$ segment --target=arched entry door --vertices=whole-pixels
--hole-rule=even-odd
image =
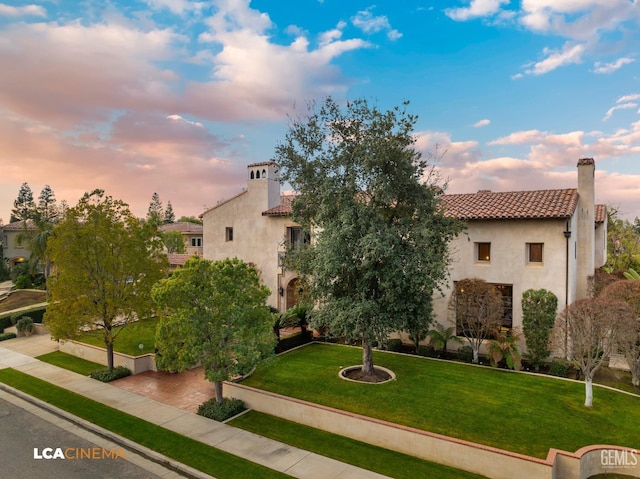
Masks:
[[[296,305],[299,304],[300,296],[303,292],[303,289],[299,278],[294,278],[288,283],[286,291],[286,308],[287,310]]]

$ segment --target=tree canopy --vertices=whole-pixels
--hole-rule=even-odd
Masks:
[[[328,97],[321,105],[311,105],[306,118],[292,120],[284,142],[277,146],[274,159],[282,166],[282,176],[298,193],[292,205],[294,220],[314,235],[313,241],[305,247],[288,250],[287,259],[303,276],[318,307],[311,320],[313,327],[328,326],[332,334],[363,341],[363,374],[373,374],[372,345],[385,340],[390,332],[415,326],[416,317],[428,325],[431,320],[431,296],[445,278],[449,262],[448,243],[459,231],[458,222],[445,216],[439,201],[444,185],[438,184],[437,172],[415,148],[415,138],[412,133],[417,117],[406,112],[407,103],[386,111],[380,110],[363,99],[348,102],[344,108]]]
[[[496,334],[499,330],[504,309],[504,302],[502,294],[497,290],[495,286],[481,279],[475,278],[468,278],[457,282],[450,298],[450,308],[454,314],[457,326],[461,336],[465,337],[473,351],[473,363],[477,364],[479,360],[479,351],[483,342]]]
[[[608,205],[607,210],[607,259],[606,268],[608,272],[613,272],[631,269],[640,270],[640,234],[637,229],[636,223],[632,223],[620,217],[618,210],[614,207]]]
[[[36,205],[33,197],[33,193],[27,182],[25,182],[20,187],[17,198],[14,201],[14,208],[11,210],[10,223],[18,221],[24,221],[34,218],[36,211]]]
[[[99,328],[102,332],[107,352],[108,368],[113,369],[113,344],[123,327],[133,320],[145,318],[152,314],[153,306],[150,293],[152,285],[160,279],[166,266],[166,258],[162,253],[162,245],[154,228],[134,217],[126,204],[109,196],[105,196],[101,189],[84,195],[76,206],[67,210],[64,220],[55,227],[48,243],[47,255],[56,266],[55,274],[49,279],[50,297],[45,319],[55,340],[73,338],[82,327]]]
[[[236,258],[214,262],[196,257],[192,257],[170,277],[160,282],[153,288],[152,297],[162,312],[156,335],[156,364],[161,370],[180,371],[199,365],[203,366],[206,378],[214,383],[217,402],[222,403],[222,381],[229,379],[235,375],[247,373],[255,364],[274,350],[275,336],[272,331],[273,321],[270,310],[266,303],[270,290],[260,283],[257,270]]]

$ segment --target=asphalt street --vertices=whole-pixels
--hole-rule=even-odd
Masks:
[[[1,477],[20,479],[49,479],[54,478],[75,479],[98,478],[157,479],[174,475],[156,475],[132,462],[144,465],[145,460],[109,441],[45,411],[30,412],[17,405],[20,401],[6,400],[0,396],[0,451]],[[45,456],[68,455],[67,459],[55,458],[45,459]],[[92,455],[97,458],[76,458],[83,455]],[[124,454],[124,458],[112,458]],[[103,454],[103,450],[111,452]]]

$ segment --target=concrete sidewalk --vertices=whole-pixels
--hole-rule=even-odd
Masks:
[[[33,358],[34,353],[42,354],[53,346],[40,338],[31,346],[27,346],[28,341],[35,338],[31,337],[8,341],[0,346],[0,368],[11,367],[22,372],[59,386],[152,423],[232,454],[267,467],[301,479],[382,479],[384,476],[244,431],[159,402],[145,397],[39,361]],[[55,347],[56,343],[49,341]]]

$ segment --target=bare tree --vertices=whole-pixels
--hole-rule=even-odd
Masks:
[[[593,403],[593,392],[592,383],[594,374],[601,366],[603,362],[621,344],[621,338],[631,321],[636,321],[634,311],[627,303],[604,297],[598,297],[578,300],[570,305],[558,316],[554,328],[554,339],[561,350],[564,346],[564,340],[565,334],[569,337],[568,348],[564,355],[576,362],[579,366],[585,378],[585,407],[591,407]]]
[[[450,308],[455,314],[458,335],[466,338],[473,351],[473,363],[477,364],[479,360],[479,350],[483,342],[496,333],[500,325],[504,308],[502,294],[492,285],[481,279],[475,278],[471,279],[464,279],[457,282],[450,300]]]
[[[601,291],[601,296],[609,298],[614,300],[623,301],[633,308],[635,315],[635,320],[624,324],[624,329],[621,333],[620,341],[618,350],[624,355],[632,375],[632,384],[636,387],[640,387],[640,280],[630,279],[615,282],[609,285]]]

